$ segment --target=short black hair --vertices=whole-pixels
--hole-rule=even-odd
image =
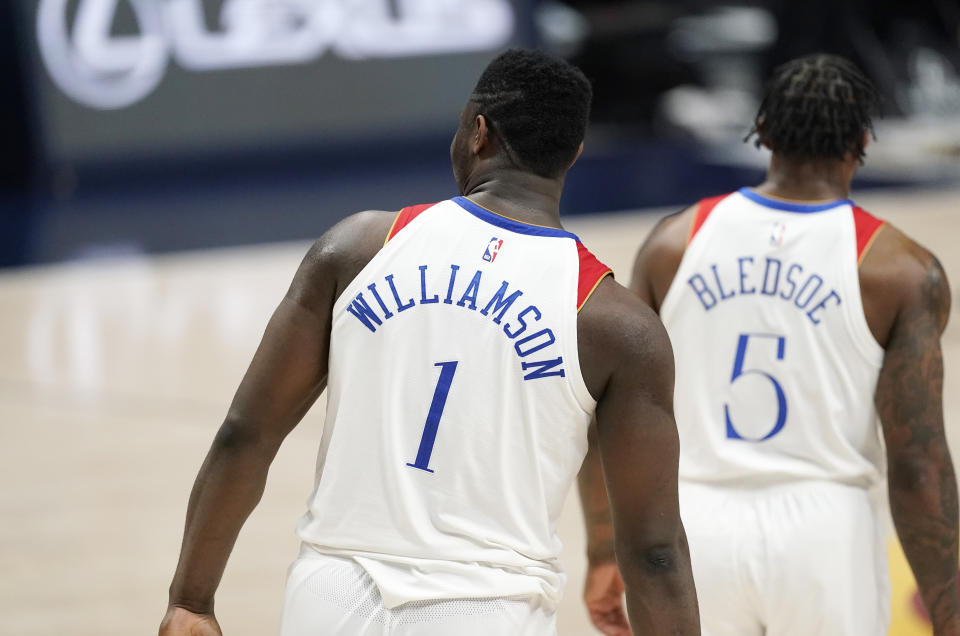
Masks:
[[[580,70],[568,62],[539,51],[511,49],[494,58],[482,73],[470,98],[478,106],[478,114],[483,114],[514,160],[533,173],[550,178],[558,177],[571,165],[584,138],[589,117],[592,92],[591,84]]]
[[[795,59],[777,68],[767,85],[752,128],[745,141],[756,135],[755,145],[765,144],[778,154],[800,160],[843,159],[849,153],[862,162],[864,155],[864,132],[874,133],[872,117],[879,107],[879,94],[871,81],[849,60],[836,55],[816,54]]]

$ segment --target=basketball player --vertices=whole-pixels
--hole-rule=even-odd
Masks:
[[[326,386],[328,399],[315,488],[298,529],[303,551],[289,571],[281,632],[284,636],[450,635],[555,635],[555,612],[564,583],[555,528],[565,496],[586,454],[588,421],[596,413],[601,454],[608,474],[631,619],[640,634],[699,634],[696,598],[677,498],[677,435],[672,412],[673,355],[664,329],[642,301],[607,275],[611,272],[559,224],[558,207],[565,174],[581,152],[592,90],[581,72],[565,62],[534,52],[508,51],[487,66],[465,108],[450,153],[461,197],[393,212],[364,212],[341,222],[312,246],[273,318],[203,466],[191,496],[183,545],[161,634],[219,634],[213,611],[214,593],[239,530],[261,495],[269,466],[281,442]]]
[[[637,253],[632,288],[659,313],[673,341],[678,379],[675,406],[681,442],[681,507],[689,539],[705,634],[712,636],[823,636],[887,634],[889,606],[884,526],[870,493],[887,471],[892,518],[938,636],[960,634],[957,580],[957,496],[954,472],[944,434],[940,338],[948,317],[951,293],[937,258],[900,232],[849,201],[850,184],[871,134],[876,94],[870,82],[846,59],[816,54],[779,67],[767,88],[751,134],[773,151],[767,178],[760,186],[708,199],[661,222]],[[590,458],[580,476],[593,559],[584,596],[597,623],[609,622],[607,634],[627,633],[619,619],[619,577],[603,541],[609,530],[596,459]]]

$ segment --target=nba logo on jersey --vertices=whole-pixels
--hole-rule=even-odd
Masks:
[[[771,229],[770,240],[770,244],[775,247],[782,245],[786,229],[785,223],[775,223]]]
[[[492,263],[495,260],[498,253],[503,244],[503,240],[492,237],[483,255],[483,260],[487,261]]]

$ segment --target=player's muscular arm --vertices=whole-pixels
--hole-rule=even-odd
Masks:
[[[950,309],[950,292],[944,272],[934,256],[914,250],[912,254],[902,254],[897,261],[900,281],[899,290],[902,302],[890,329],[884,361],[877,387],[875,401],[883,426],[888,458],[888,484],[891,509],[899,538],[914,574],[937,635],[960,635],[960,608],[957,577],[958,553],[958,507],[956,479],[944,432],[942,403],[943,371],[940,337],[946,325]]]
[[[595,418],[588,429],[588,449],[578,476],[578,486],[587,537],[587,553],[588,561],[591,566],[606,563],[615,563],[615,551],[613,535],[613,524],[602,470]]]
[[[609,496],[616,558],[625,583],[629,620],[636,634],[699,634],[699,616],[687,544],[679,512],[677,477],[679,448],[673,412],[673,355],[665,330],[651,310],[632,294],[609,279],[600,286],[580,316],[581,360],[589,389],[598,397],[596,443]]]
[[[261,342],[199,472],[190,497],[180,558],[170,590],[169,609],[159,631],[164,636],[179,634],[220,634],[213,615],[214,595],[241,527],[263,494],[268,469],[284,438],[299,422],[326,385],[331,309],[339,293],[381,246],[394,217],[391,213],[369,213],[356,214],[333,228],[312,246],[299,268],[288,291],[268,323]]]
[[[624,586],[616,561],[612,518],[602,470],[595,419],[588,430],[588,449],[578,476],[578,488],[585,525],[588,563],[583,592],[583,598],[592,622],[597,629],[607,636],[630,636],[630,630],[622,600]]]
[[[635,258],[630,285],[630,289],[659,314],[660,308],[681,262],[697,206],[663,218],[653,230],[641,246]]]
[[[584,600],[593,623],[600,631],[609,636],[630,634],[621,601],[623,583],[616,564],[613,536],[613,522],[600,462],[600,453],[597,444],[596,425],[594,421],[588,435],[588,451],[578,477],[578,487],[586,530],[588,565],[584,589]],[[646,303],[658,311],[682,259],[695,208],[689,208],[681,212],[670,215],[661,220],[641,246],[635,260],[630,289]]]

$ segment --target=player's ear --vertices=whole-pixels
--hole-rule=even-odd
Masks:
[[[861,154],[865,155],[865,151],[872,140],[872,136],[869,130],[865,130],[862,134],[862,149],[864,153],[857,152],[857,149],[851,144],[851,150],[846,153],[845,160],[854,166],[854,170],[858,166],[864,164],[864,156],[860,156]]]
[[[489,144],[489,128],[485,115],[479,114],[475,116],[473,134],[471,140],[471,150],[473,154],[479,155],[484,148]]]
[[[756,137],[756,142],[758,142],[759,146],[767,149],[772,152],[773,149],[765,137],[764,130],[765,119],[761,117],[756,120],[751,137],[754,133]]]
[[[583,151],[584,146],[584,142],[582,140],[575,155],[575,156],[573,160],[570,165],[571,169],[575,164],[581,155]]]

